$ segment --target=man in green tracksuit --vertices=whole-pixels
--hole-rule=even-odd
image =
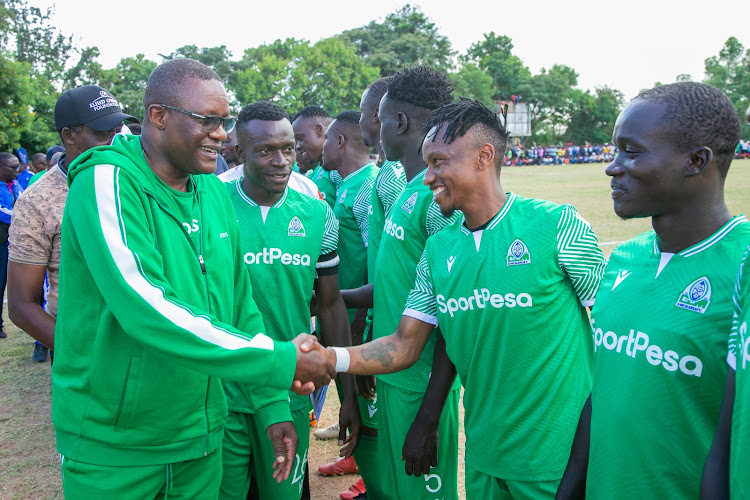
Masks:
[[[70,196],[63,219],[60,294],[56,332],[56,361],[53,373],[52,415],[61,462],[65,498],[150,498],[169,496],[188,498],[216,498],[221,478],[221,441],[228,408],[219,378],[246,382],[254,407],[267,410],[288,405],[288,388],[309,392],[311,385],[328,384],[331,367],[320,358],[309,358],[296,347],[307,335],[290,342],[276,342],[266,336],[263,321],[253,300],[249,278],[242,261],[240,240],[232,206],[220,181],[211,175],[227,132],[236,120],[230,116],[226,92],[217,74],[197,61],[179,58],[159,66],[149,78],[144,99],[145,113],[142,137],[117,136],[112,145],[94,148],[79,156],[69,169]],[[287,478],[295,451],[283,434],[274,443],[278,464],[274,473],[278,480]]]

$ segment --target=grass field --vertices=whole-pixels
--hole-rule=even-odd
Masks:
[[[9,322],[5,308],[5,328],[10,338],[0,341],[0,499],[45,499],[62,498],[61,482],[52,426],[50,420],[50,365],[32,363],[31,356],[33,341]],[[614,215],[610,198],[609,179],[604,173],[604,163],[594,165],[505,168],[502,175],[504,188],[524,196],[542,198],[561,203],[572,203],[592,225],[606,253],[610,253],[615,244],[650,229],[650,220],[622,221]],[[354,481],[352,476],[337,478],[321,478],[315,475],[318,466],[333,459],[338,454],[333,442],[320,442],[313,439],[310,452],[311,487],[314,499],[334,499]],[[726,196],[731,212],[737,214],[750,212],[750,160],[734,161],[727,181]],[[337,410],[334,397],[328,399],[321,425],[327,425],[336,418]],[[463,483],[462,471],[458,482]]]

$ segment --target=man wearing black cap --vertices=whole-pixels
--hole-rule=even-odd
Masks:
[[[76,88],[63,93],[56,103],[54,114],[55,127],[60,137],[65,152],[45,176],[31,186],[16,203],[10,237],[8,276],[9,316],[16,325],[37,340],[32,358],[36,362],[46,362],[48,348],[53,348],[53,343],[58,294],[57,290],[60,258],[60,237],[62,218],[68,191],[67,168],[74,159],[90,148],[109,144],[120,129],[123,121],[137,121],[134,117],[123,113],[117,100],[107,91],[97,86],[90,85]]]

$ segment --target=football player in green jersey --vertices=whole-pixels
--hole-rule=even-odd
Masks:
[[[386,218],[396,200],[406,185],[406,179],[403,167],[399,162],[385,158],[380,140],[380,122],[378,115],[380,101],[393,77],[381,77],[371,83],[363,93],[360,103],[360,124],[365,144],[377,149],[381,162],[381,167],[375,182],[370,201],[370,208],[368,214],[368,242],[367,253],[368,283],[367,287],[371,288],[375,280],[376,262]],[[374,378],[370,377],[360,377],[360,391],[366,397],[375,398]],[[368,324],[366,328],[366,338],[372,338],[371,333],[373,312],[371,308],[368,312]],[[372,293],[369,289],[367,301],[368,306],[372,306]]]
[[[420,152],[423,135],[422,127],[426,122],[430,112],[453,101],[453,87],[444,73],[421,66],[406,69],[389,78],[388,85],[377,107],[380,127],[380,142],[388,160],[402,162],[408,181],[383,223],[382,249],[375,257],[374,268],[389,270],[374,276],[374,317],[372,338],[376,339],[393,333],[402,315],[408,294],[414,282],[417,264],[422,254],[427,238],[455,220],[459,214],[451,218],[444,217],[423,180],[426,166]],[[416,418],[432,369],[434,336],[424,349],[418,365],[399,373],[378,377],[380,452],[384,469],[383,486],[393,498],[458,498],[457,483],[458,455],[458,404],[460,384],[456,383],[441,418],[441,408],[426,408],[420,418]],[[432,457],[421,457],[427,448],[438,454],[439,467],[429,467],[424,471],[413,463],[429,461]],[[455,379],[454,375],[447,380],[449,388]],[[440,437],[438,446],[438,423]]]
[[[495,114],[481,103],[464,99],[432,111],[425,127],[428,132],[422,144],[422,155],[428,167],[423,177],[443,215],[449,216],[459,209],[464,217],[429,238],[416,271],[416,280],[395,333],[354,348],[329,350],[339,372],[377,374],[398,372],[415,364],[437,325],[443,334],[435,344],[435,357],[448,356],[431,375],[425,395],[424,408],[441,408],[450,390],[450,383],[434,383],[459,375],[464,386],[467,498],[553,498],[563,472],[580,410],[590,389],[592,340],[585,307],[592,305],[604,267],[604,258],[590,225],[569,205],[561,206],[504,192],[498,175],[507,143],[507,133]]]
[[[323,202],[299,193],[287,187],[295,152],[294,131],[283,109],[267,100],[245,106],[240,114],[237,129],[237,154],[244,166],[244,176],[226,185],[238,218],[245,264],[256,287],[253,296],[264,319],[268,335],[275,340],[281,340],[309,330],[309,304],[314,286],[319,304],[318,317],[325,330],[328,343],[349,342],[349,325],[345,306],[339,294],[337,276],[337,257],[338,224],[331,209]],[[224,386],[230,410],[225,428],[222,457],[224,470],[220,498],[246,498],[251,479],[257,483],[260,498],[299,499],[302,493],[309,443],[310,398],[290,393],[288,401],[256,412],[240,383],[224,380]],[[358,442],[361,425],[353,377],[339,379],[345,396],[340,413],[342,454],[350,457]],[[285,439],[298,440],[292,480],[279,483],[271,480],[275,457],[271,441],[276,435],[283,435]],[[344,429],[351,427],[351,436],[346,438]]]
[[[333,208],[336,198],[336,186],[331,178],[330,173],[322,168],[322,152],[325,132],[332,120],[330,114],[323,108],[316,106],[306,106],[294,115],[292,122],[294,133],[297,163],[300,168],[300,172],[308,176],[317,186],[324,200]]]
[[[340,290],[361,287],[367,280],[368,215],[370,196],[379,168],[369,160],[369,147],[365,144],[359,124],[360,111],[348,110],[338,114],[326,131],[323,149],[323,167],[330,172],[336,171],[342,179],[333,211],[340,223],[338,252],[340,259],[338,278]],[[377,429],[377,401],[359,398],[361,415],[364,425],[363,435],[354,456],[366,488],[368,499],[388,498],[380,493],[381,474],[379,473]],[[367,307],[357,309],[349,308],[351,326],[352,344],[357,345],[362,343],[366,323]]]
[[[707,500],[726,498],[750,498],[750,489],[747,482],[748,460],[750,453],[750,391],[747,372],[750,356],[750,337],[747,333],[748,317],[750,310],[750,249],[748,248],[739,271],[733,297],[734,312],[727,359],[729,366],[717,431],[704,470],[703,481],[701,487],[701,498]],[[750,106],[746,112],[746,120],[750,124]]]
[[[653,229],[620,245],[612,252],[591,317],[595,362],[592,391],[581,415],[567,470],[557,495],[562,498],[697,498],[700,489],[701,473],[718,420],[722,389],[727,374],[726,341],[732,320],[732,292],[738,268],[750,238],[750,225],[744,216],[733,217],[724,202],[724,183],[740,135],[740,120],[731,102],[716,88],[700,83],[684,82],[657,87],[639,94],[618,117],[612,138],[619,151],[605,172],[610,176],[615,213],[622,218],[651,217]]]

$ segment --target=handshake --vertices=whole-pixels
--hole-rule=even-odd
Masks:
[[[308,395],[321,386],[327,386],[336,375],[335,365],[336,361],[336,355],[333,349],[324,347],[320,344],[315,336],[307,334],[300,334],[292,341],[296,348],[297,357],[293,384],[291,390],[300,395]]]

